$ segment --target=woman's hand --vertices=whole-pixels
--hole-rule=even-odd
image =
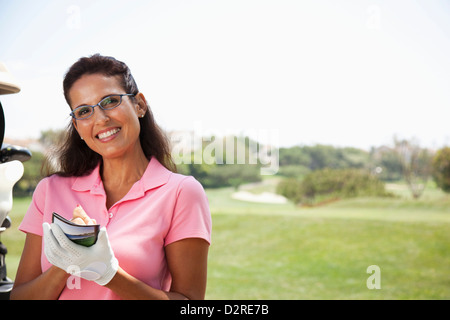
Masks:
[[[44,252],[49,262],[66,272],[76,266],[80,271],[77,275],[87,280],[94,281],[103,286],[112,280],[117,271],[119,266],[109,242],[105,226],[100,230],[97,242],[93,246],[87,247],[77,244],[68,239],[67,237],[58,225],[53,223],[51,225],[43,222],[44,240]]]
[[[89,217],[79,203],[74,210],[73,213],[73,217],[71,220],[71,222],[82,225],[92,225],[96,224],[96,220]]]

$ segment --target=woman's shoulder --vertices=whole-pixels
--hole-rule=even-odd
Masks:
[[[41,181],[47,181],[45,182],[50,183],[59,182],[57,183],[65,182],[67,183],[75,181],[78,177],[74,176],[67,176],[56,173],[53,174],[48,176],[42,179]]]
[[[64,185],[71,186],[72,186],[74,182],[77,178],[72,176],[67,177],[56,174],[51,175],[43,178],[38,184],[36,188],[37,190],[42,189],[56,188],[60,188],[64,186]]]
[[[185,189],[192,189],[192,188],[197,190],[201,189],[203,192],[203,188],[196,178],[190,175],[187,175],[171,171],[165,167],[156,159],[152,158],[149,166],[147,178],[153,182],[164,184],[168,187],[176,189],[179,191]]]
[[[178,193],[183,193],[192,195],[199,194],[204,194],[205,192],[203,187],[201,184],[195,177],[178,173],[172,173],[168,182],[176,187]]]

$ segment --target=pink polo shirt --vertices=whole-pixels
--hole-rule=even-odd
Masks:
[[[82,177],[62,177],[55,175],[42,180],[34,191],[32,202],[19,228],[23,232],[43,236],[42,226],[43,222],[51,223],[52,213],[55,212],[71,220],[73,210],[77,204],[81,204],[87,214],[101,225],[106,227],[112,248],[121,268],[133,276],[156,289],[170,290],[171,276],[168,269],[164,248],[169,244],[185,238],[201,238],[211,243],[211,217],[207,197],[200,183],[192,177],[173,173],[160,164],[156,159],[152,158],[142,178],[134,184],[128,193],[108,210],[105,205],[106,197],[99,171],[99,166],[89,175]],[[114,292],[91,281],[80,279],[78,283],[73,279],[73,284],[65,287],[59,299],[120,299]],[[43,272],[51,266],[42,249],[41,264]]]

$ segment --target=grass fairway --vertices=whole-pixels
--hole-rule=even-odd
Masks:
[[[449,198],[436,190],[430,190],[423,200],[415,202],[407,198],[389,199],[356,199],[338,202],[321,208],[306,209],[296,208],[292,205],[249,204],[230,199],[231,190],[222,189],[208,191],[213,215],[213,242],[210,252],[207,298],[212,299],[450,299],[450,235],[449,231],[450,223]],[[381,289],[368,290],[366,282],[369,276],[366,269],[372,265],[379,265],[381,273]]]
[[[249,203],[231,199],[232,189],[207,190],[213,218],[213,239],[209,257],[207,299],[450,299],[450,197],[431,187],[419,201],[414,201],[405,196],[395,199],[356,199],[337,202],[323,207],[305,209],[295,207],[291,204],[267,204]],[[8,247],[7,263],[9,277],[14,278],[23,243],[24,236],[16,229],[31,199],[15,199],[12,217],[14,226],[3,233],[2,240]],[[366,285],[368,277],[367,268],[372,265],[378,265],[381,271],[381,289],[369,290]]]
[[[283,216],[229,215],[215,214],[214,219],[214,236],[209,267],[208,298],[217,299],[414,299],[444,299],[450,297],[450,283],[448,269],[450,263],[448,230],[442,225],[425,225],[421,223],[390,222],[361,219],[343,219]],[[369,290],[366,285],[366,281],[369,276],[366,272],[369,265],[378,265],[381,270],[381,290]]]

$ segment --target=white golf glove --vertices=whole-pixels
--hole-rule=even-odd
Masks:
[[[75,275],[87,280],[94,281],[100,285],[105,285],[111,281],[118,269],[118,261],[115,257],[109,242],[107,233],[105,227],[101,228],[98,237],[97,241],[93,246],[87,247],[77,244],[68,239],[67,237],[58,225],[54,224],[43,223],[44,241],[44,252],[49,262],[54,265],[67,272],[70,270],[81,270]]]

